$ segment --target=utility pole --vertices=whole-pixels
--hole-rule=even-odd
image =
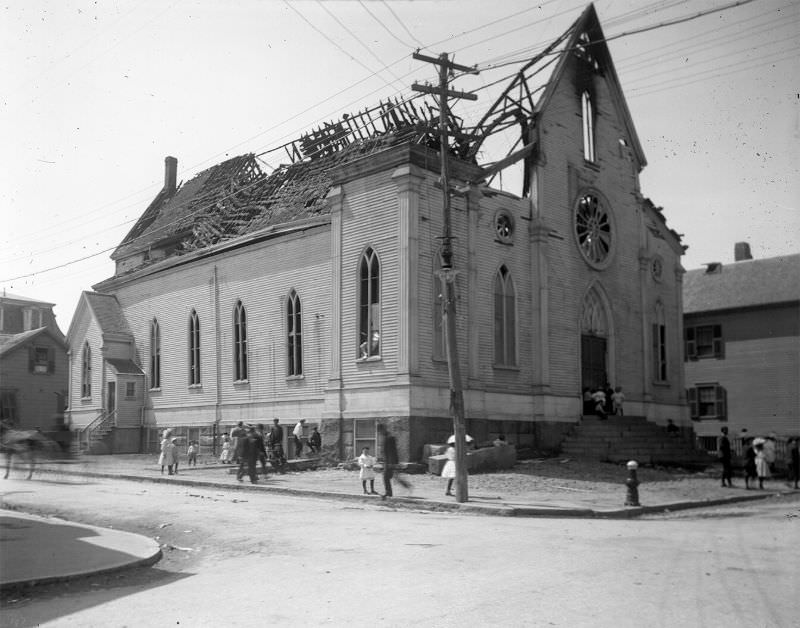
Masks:
[[[440,179],[443,197],[443,228],[441,254],[441,269],[439,275],[443,285],[443,292],[445,296],[444,309],[444,322],[450,390],[450,411],[453,418],[456,457],[455,461],[456,469],[455,489],[457,502],[462,503],[468,501],[468,477],[466,463],[466,431],[463,395],[459,364],[456,334],[456,300],[455,281],[457,272],[453,267],[453,256],[450,199],[451,192],[448,180],[448,119],[449,115],[448,98],[462,98],[470,100],[478,100],[476,95],[464,92],[456,92],[448,89],[448,78],[453,69],[474,74],[478,73],[477,69],[459,65],[449,61],[447,53],[443,53],[437,58],[429,57],[415,52],[412,58],[434,64],[439,67],[439,88],[428,85],[413,84],[411,90],[437,95],[439,100],[440,121],[439,119],[441,175]]]

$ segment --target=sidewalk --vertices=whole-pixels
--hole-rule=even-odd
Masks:
[[[387,507],[459,512],[500,516],[532,516],[630,518],[649,513],[670,511],[760,499],[794,492],[780,480],[770,480],[765,490],[745,490],[743,479],[733,488],[721,488],[717,474],[642,468],[638,470],[640,507],[625,507],[627,472],[623,466],[565,459],[543,459],[521,462],[512,471],[478,474],[469,477],[469,500],[464,504],[444,495],[444,479],[428,474],[402,475],[413,485],[409,491],[394,480],[394,497],[383,502],[379,497],[363,495],[357,472],[334,468],[287,472],[283,475],[270,472],[254,485],[247,480],[237,482],[233,465],[222,465],[212,460],[203,460],[195,467],[180,466],[178,475],[162,475],[155,455],[111,455],[107,456],[87,456],[67,465],[45,464],[38,472],[169,483],[218,489],[268,491],[318,498],[372,502]],[[380,475],[374,484],[377,492],[384,492]],[[297,463],[308,464],[308,459],[302,459]]]
[[[156,541],[137,534],[69,522],[59,519],[41,517],[3,509],[0,513],[0,555],[2,562],[0,569],[0,590],[5,591],[19,587],[65,580],[139,566],[155,564],[161,557],[161,551]]]

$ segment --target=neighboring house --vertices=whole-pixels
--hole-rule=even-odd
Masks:
[[[57,326],[51,304],[4,292],[0,297],[0,417],[5,423],[20,429],[32,429],[39,427],[45,432],[51,432],[62,428],[67,397],[67,385],[68,369],[65,338]]]
[[[70,328],[72,421],[85,426],[118,409],[122,379],[132,386],[131,404],[141,403],[141,425],[149,443],[157,429],[173,427],[208,435],[239,421],[269,423],[274,416],[290,426],[300,417],[319,425],[326,454],[351,458],[363,444],[375,447],[377,420],[394,426],[403,459],[420,459],[424,443],[443,442],[452,431],[448,369],[443,328],[440,259],[443,226],[437,103],[393,102],[332,122],[283,147],[291,162],[266,175],[253,155],[236,156],[177,185],[177,160],[167,157],[164,187],[113,254],[117,272],[83,295]],[[640,194],[638,175],[646,162],[594,10],[591,5],[549,50],[523,67],[476,128],[450,116],[449,182],[461,192],[452,196],[457,306],[457,338],[468,431],[479,441],[504,432],[514,444],[555,449],[582,414],[582,389],[610,383],[624,387],[627,413],[665,423],[689,424],[683,383],[680,237],[667,226],[661,210]],[[522,196],[488,188],[483,182],[501,166],[483,168],[478,160],[484,140],[496,140],[512,119],[518,121],[522,148],[500,164],[520,168]],[[115,324],[107,327],[97,310],[103,302]],[[138,388],[140,367],[145,374],[143,397]],[[115,401],[108,400],[109,383],[115,382]],[[122,373],[110,360],[125,360]]]
[[[779,437],[800,435],[800,254],[753,260],[747,243],[736,243],[734,264],[711,263],[705,268],[688,271],[684,278],[684,352],[687,395],[696,432],[708,449],[716,449],[715,441],[722,426],[728,426],[731,435],[738,437],[744,428],[752,436],[766,436],[773,432]]]

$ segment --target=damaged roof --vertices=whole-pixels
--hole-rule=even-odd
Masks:
[[[429,97],[419,94],[401,100],[391,100],[324,124],[295,140],[260,155],[248,154],[234,157],[201,172],[179,187],[165,185],[111,256],[115,261],[158,248],[161,257],[191,252],[268,227],[314,217],[329,212],[325,199],[333,183],[333,170],[337,167],[398,144],[416,144],[438,151],[440,147],[438,104]],[[535,158],[530,130],[535,123],[537,111],[549,100],[550,90],[565,66],[565,60],[570,54],[602,70],[615,85],[617,80],[594,7],[589,5],[567,30],[531,58],[522,61],[500,96],[470,126],[450,110],[448,122],[449,153],[462,162],[477,164],[486,140],[509,130],[518,133],[522,143],[532,142],[516,152],[519,142],[508,147],[507,155],[493,164],[484,164],[485,181],[509,164],[524,159],[529,166]],[[269,153],[271,159],[282,154],[290,161],[267,173],[260,158]],[[644,163],[632,123],[628,120],[633,144]],[[522,196],[528,196],[530,168],[526,168]],[[620,90],[616,90],[627,118],[627,108]]]

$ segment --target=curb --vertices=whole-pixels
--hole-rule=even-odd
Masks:
[[[69,471],[58,471],[63,474],[106,479],[119,479],[128,481],[211,488],[219,490],[258,491],[331,500],[370,503],[380,506],[437,512],[451,512],[489,516],[560,518],[594,518],[617,519],[633,518],[648,514],[666,513],[675,511],[753,501],[794,494],[798,491],[766,491],[755,494],[735,496],[697,501],[689,501],[649,506],[628,507],[615,510],[597,510],[589,508],[570,508],[523,506],[484,506],[473,503],[442,502],[414,497],[393,497],[385,501],[366,498],[359,494],[335,493],[310,489],[275,487],[261,484],[253,485],[248,483],[228,484],[207,480],[194,480],[174,477],[146,477],[117,473]],[[47,468],[40,468],[38,472],[55,473]]]
[[[0,581],[0,593],[4,594],[29,587],[68,581],[120,572],[135,568],[154,565],[162,558],[163,554],[159,545],[153,540],[155,551],[149,555],[116,564],[108,567],[80,569],[66,571],[56,575],[41,576],[16,580]],[[57,518],[51,521],[75,526],[79,526],[88,530],[110,530],[117,534],[123,534],[140,537],[151,540],[147,537],[121,530],[113,530],[87,524],[81,524]],[[47,520],[49,518],[30,514],[13,508],[3,507],[0,512],[14,513],[25,519]]]

